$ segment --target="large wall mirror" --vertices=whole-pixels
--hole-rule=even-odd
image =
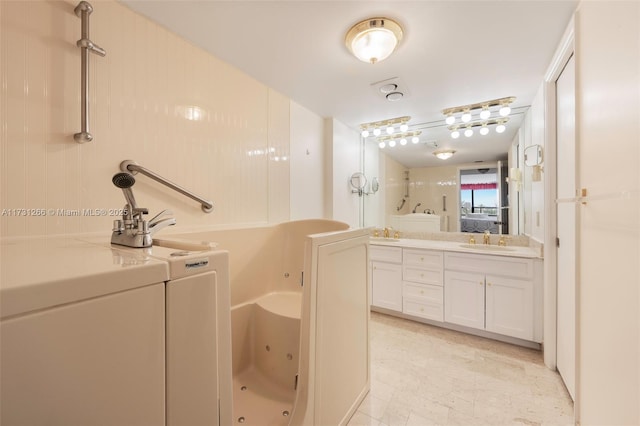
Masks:
[[[485,232],[519,235],[525,233],[525,205],[527,184],[524,160],[524,132],[520,128],[527,110],[523,109],[513,117],[511,136],[500,136],[500,140],[491,140],[492,136],[487,136],[482,139],[465,141],[468,145],[467,151],[460,150],[450,159],[443,161],[436,158],[432,151],[445,147],[450,135],[445,131],[438,135],[437,128],[431,127],[428,131],[437,139],[413,146],[414,152],[398,155],[399,149],[380,149],[375,141],[363,140],[362,147],[365,175],[378,177],[380,190],[376,193],[369,195],[363,204],[362,225],[368,227],[387,227],[397,225],[399,218],[405,218],[412,223],[419,220],[432,223],[437,215],[439,223],[438,229],[424,227],[425,232]],[[541,149],[529,147],[526,152],[528,161],[541,160]]]

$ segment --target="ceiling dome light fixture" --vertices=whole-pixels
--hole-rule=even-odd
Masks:
[[[459,138],[460,134],[459,130],[457,129],[456,129],[451,132],[451,136],[454,140],[455,139]]]
[[[469,122],[471,119],[471,114],[469,110],[465,110],[462,115],[461,117],[461,121],[465,123]]]
[[[408,143],[407,142],[406,138],[402,138],[401,140],[400,138],[400,145],[404,146]]]
[[[361,134],[363,138],[367,138],[369,135],[369,131],[367,130],[363,130]]]
[[[379,144],[379,148],[384,149],[386,146],[385,142],[380,142]]]
[[[488,129],[487,124],[483,124],[479,131],[480,134],[484,136],[488,134],[489,132],[489,127]]]
[[[502,123],[501,123],[497,125],[495,129],[497,133],[502,133],[506,130],[506,126]]]
[[[499,111],[500,116],[505,117],[509,115],[511,111],[510,105],[506,104],[500,108]]]
[[[433,152],[433,155],[442,160],[446,160],[452,157],[456,152],[455,150],[439,150],[441,151],[437,151]]]
[[[390,140],[389,143],[389,147],[395,147],[396,145],[396,141],[394,140]]]
[[[387,18],[379,17],[381,18],[369,18],[354,25],[347,33],[345,39],[345,44],[348,49],[355,57],[364,62],[368,62],[374,64],[385,59],[391,55],[402,39],[403,35],[403,31],[401,26],[397,22]]]
[[[417,136],[413,136],[411,140],[413,144],[417,144],[419,141],[419,137]]]
[[[386,133],[390,135],[394,133],[394,129],[391,125],[386,128]]]
[[[400,129],[401,132],[406,132],[408,129],[408,125],[406,123],[402,123],[404,124],[401,124]]]
[[[375,136],[379,136],[381,134],[381,130],[379,128],[375,128],[373,131],[373,135]]]

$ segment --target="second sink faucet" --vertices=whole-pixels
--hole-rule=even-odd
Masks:
[[[490,245],[490,232],[491,231],[487,230],[484,232],[483,239],[483,244],[488,245]]]
[[[421,205],[420,201],[414,208],[412,212],[412,213],[416,213],[416,209],[420,206],[421,206]]]

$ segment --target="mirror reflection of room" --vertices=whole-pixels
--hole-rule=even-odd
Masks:
[[[499,199],[497,168],[477,168],[479,169],[460,170],[460,228],[461,232],[468,232],[481,233],[488,231],[493,234],[499,233],[498,225]]]

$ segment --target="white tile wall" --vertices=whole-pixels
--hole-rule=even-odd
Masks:
[[[177,230],[209,225],[287,221],[289,214],[289,164],[289,132],[290,100],[114,1],[96,1],[91,16],[91,39],[107,51],[106,58],[91,55],[91,131],[95,141],[77,145],[72,135],[80,130],[80,50],[75,44],[80,35],[80,19],[73,13],[76,1],[1,1],[0,5],[1,25],[1,149],[2,159],[0,209],[40,209],[57,212],[41,216],[14,216],[20,212],[6,210],[1,218],[1,236],[27,236],[109,231],[114,217],[63,216],[56,210],[117,209],[124,205],[123,193],[110,182],[122,160],[133,159],[143,166],[214,202],[215,212],[204,215],[197,203],[141,175],[133,189],[139,205],[149,208],[152,213],[170,207],[178,220]],[[195,110],[199,120],[192,120]]]

